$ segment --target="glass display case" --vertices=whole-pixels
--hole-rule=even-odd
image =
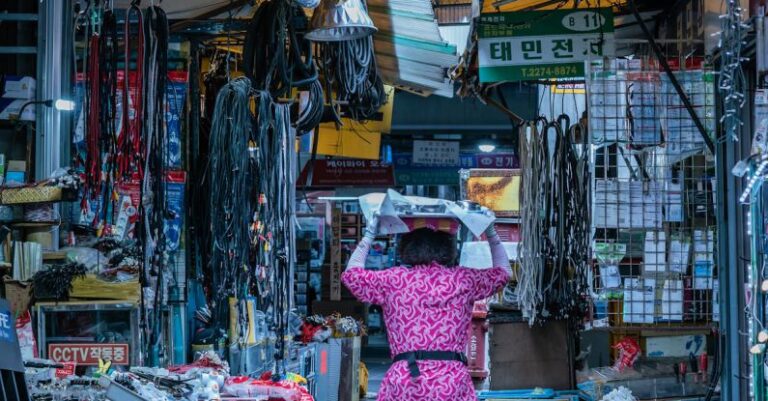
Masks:
[[[141,362],[139,347],[141,333],[139,327],[139,308],[137,304],[123,301],[92,301],[90,302],[40,303],[36,305],[37,333],[38,345],[41,356],[62,363],[74,363],[78,366],[99,366],[99,359],[112,361],[112,365],[138,366]]]

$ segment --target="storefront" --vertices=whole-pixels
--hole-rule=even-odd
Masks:
[[[764,1],[598,2],[519,0],[365,0],[155,1],[11,0],[0,6],[0,268],[1,400],[124,401],[307,400],[761,400],[766,398],[766,223],[764,178],[768,164],[768,47]]]

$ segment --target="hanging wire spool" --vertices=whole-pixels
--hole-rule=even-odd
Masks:
[[[248,150],[248,140],[252,125],[252,116],[249,109],[250,101],[250,81],[243,77],[234,80],[223,87],[218,94],[213,118],[209,149],[210,158],[208,179],[210,183],[209,219],[211,226],[212,244],[210,262],[210,268],[213,274],[211,293],[214,320],[220,325],[224,323],[227,309],[226,296],[235,295],[243,280],[243,267],[248,265],[249,233],[251,206],[249,201]]]
[[[290,96],[293,88],[303,92],[307,92],[308,96],[300,109],[295,124],[299,135],[310,131],[318,126],[323,116],[324,100],[323,88],[318,79],[319,75],[313,52],[313,45],[305,36],[309,23],[303,10],[289,1],[279,0],[261,3],[249,25],[244,46],[244,69],[246,76],[250,79],[254,89],[268,91],[273,100]]]
[[[306,38],[312,41],[319,42],[332,42],[352,40],[367,37],[378,31],[367,12],[362,0],[323,0],[315,10],[311,22],[311,30],[307,33]]]

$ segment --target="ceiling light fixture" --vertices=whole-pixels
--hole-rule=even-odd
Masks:
[[[352,40],[367,37],[377,31],[361,0],[323,0],[313,13],[310,25],[310,29],[304,37],[309,40],[317,42],[330,42]]]
[[[482,144],[478,145],[478,147],[479,150],[484,153],[488,153],[493,152],[496,148],[496,146],[492,144]]]

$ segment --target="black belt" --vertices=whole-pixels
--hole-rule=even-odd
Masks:
[[[400,353],[393,358],[393,362],[407,361],[411,377],[414,378],[418,377],[420,374],[418,366],[416,362],[418,360],[456,361],[462,362],[466,367],[468,363],[467,358],[463,353],[448,351],[414,351],[410,352]]]

